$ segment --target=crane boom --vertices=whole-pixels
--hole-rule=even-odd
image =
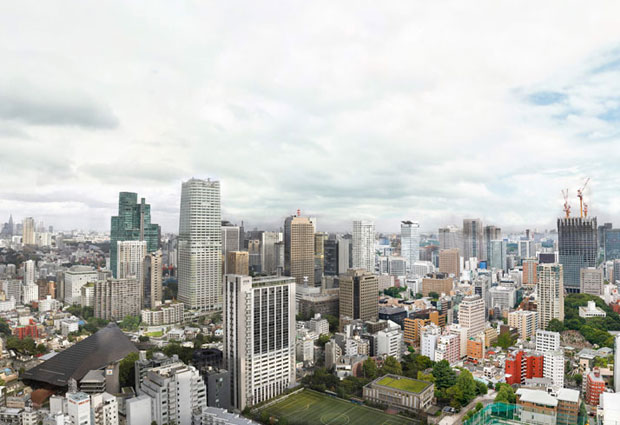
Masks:
[[[561,191],[564,199],[564,204],[563,208],[567,219],[568,218],[570,217],[570,206],[568,203],[568,189],[564,189]]]
[[[581,188],[577,190],[577,195],[580,201],[580,216],[584,218],[583,198],[583,194],[586,187],[589,181],[590,181],[590,177],[587,177],[586,181],[585,182]],[[587,213],[586,211],[586,215],[587,217]]]

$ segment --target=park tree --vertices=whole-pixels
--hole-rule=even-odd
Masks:
[[[373,358],[369,357],[368,359],[363,362],[363,366],[362,366],[365,379],[366,378],[371,379],[371,380],[376,378],[378,374],[378,369],[375,361]]]
[[[440,389],[444,389],[453,386],[456,382],[456,375],[455,371],[451,368],[449,362],[446,360],[442,360],[434,364],[432,375],[435,377],[435,384],[436,388]]]
[[[397,359],[392,356],[388,356],[385,360],[383,365],[381,369],[381,374],[383,375],[387,374],[402,375],[402,367],[400,363]]]
[[[505,332],[505,333],[500,334],[498,338],[497,345],[505,350],[509,347],[514,343],[513,339],[509,332]]]
[[[563,322],[557,319],[552,319],[548,324],[547,329],[548,331],[559,332],[563,332],[565,328]]]

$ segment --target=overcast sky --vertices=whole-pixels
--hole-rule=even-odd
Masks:
[[[463,217],[477,217],[505,228],[551,228],[562,211],[561,188],[571,188],[573,211],[579,210],[575,192],[587,175],[592,178],[587,194],[592,214],[603,220],[620,221],[620,3],[614,1],[593,3],[561,1],[529,2],[488,0],[472,2],[420,1],[366,2],[355,1],[193,2],[0,1],[0,222],[31,216],[62,229],[84,228],[108,230],[120,191],[136,191],[151,204],[153,220],[167,231],[177,231],[181,182],[191,177],[221,179],[223,217],[250,226],[274,228],[297,209],[317,217],[319,230],[347,230],[353,218],[375,219],[379,231],[397,231],[400,219],[418,220],[424,230],[461,221]]]

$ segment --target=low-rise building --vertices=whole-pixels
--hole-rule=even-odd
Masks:
[[[424,411],[431,406],[434,395],[434,384],[429,382],[419,380],[390,374],[378,378],[363,387],[363,398],[370,402],[388,406],[398,410],[415,411],[420,410]]]
[[[587,306],[579,306],[579,316],[583,318],[602,317],[606,317],[606,314],[601,308],[597,307],[594,301],[588,301]]]
[[[168,300],[165,303],[152,309],[141,310],[141,317],[144,324],[148,326],[156,326],[174,324],[183,322],[184,314],[184,304],[180,302],[175,302]]]

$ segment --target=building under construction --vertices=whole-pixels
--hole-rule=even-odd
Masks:
[[[558,245],[559,263],[563,265],[564,283],[565,290],[570,293],[575,293],[580,291],[580,270],[583,268],[596,267],[597,251],[598,247],[597,228],[597,221],[596,217],[569,217],[567,218],[558,218],[557,222],[558,232]]]

